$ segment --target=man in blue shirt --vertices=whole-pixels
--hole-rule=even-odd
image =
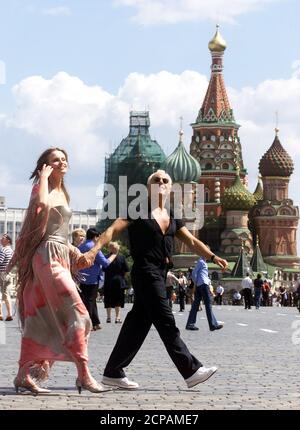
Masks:
[[[101,251],[99,251],[92,266],[80,271],[84,275],[84,280],[80,284],[80,296],[89,313],[92,323],[94,331],[101,329],[96,300],[98,292],[99,280],[103,275],[102,268],[108,267],[115,258],[117,254],[113,254],[108,258],[105,257]],[[79,246],[79,249],[83,254],[93,248],[100,234],[95,228],[91,228],[87,230],[86,237],[86,241]]]
[[[212,309],[210,293],[209,284],[210,286],[210,280],[208,274],[208,267],[206,261],[203,257],[200,257],[192,273],[192,278],[195,285],[195,294],[194,301],[191,308],[186,326],[186,330],[200,330],[195,325],[198,311],[201,300],[204,301],[208,323],[211,331],[220,329],[224,326],[218,323],[213,313]]]

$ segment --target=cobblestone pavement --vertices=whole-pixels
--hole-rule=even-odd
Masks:
[[[300,349],[300,313],[294,308],[260,308],[260,310],[245,310],[241,307],[227,306],[213,307],[218,320],[224,322],[224,329],[213,332],[209,331],[204,311],[198,312],[198,321],[199,331],[188,331],[184,329],[189,307],[183,313],[179,313],[177,305],[172,309],[184,340],[194,355],[200,359],[205,366],[217,365],[219,369],[214,377],[192,389],[187,389],[184,381],[171,361],[155,329],[151,329],[145,343],[127,371],[127,375],[141,385],[138,391],[123,391],[117,389],[99,394],[92,394],[86,391],[79,395],[75,389],[76,370],[72,363],[55,363],[47,386],[53,390],[51,394],[35,397],[29,394],[16,395],[12,387],[12,382],[17,370],[17,365],[20,343],[20,334],[16,319],[12,322],[0,322],[0,410],[14,409],[57,410],[61,409],[130,410],[143,410],[156,409],[160,410],[243,409],[300,409],[300,380],[299,371]],[[90,365],[93,374],[100,382],[102,372],[120,329],[120,324],[106,324],[102,302],[99,307],[103,330],[91,333],[89,345]],[[130,309],[131,305],[126,305],[123,315]]]

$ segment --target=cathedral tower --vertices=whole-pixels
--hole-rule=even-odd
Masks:
[[[193,134],[190,149],[191,155],[199,161],[202,172],[200,183],[204,185],[205,216],[206,224],[200,232],[201,239],[210,245],[213,250],[219,249],[221,232],[225,226],[225,219],[222,215],[222,207],[220,202],[225,190],[233,184],[236,178],[236,162],[239,166],[241,179],[243,183],[246,172],[244,168],[240,140],[238,134],[239,126],[236,122],[228,98],[223,76],[223,58],[226,45],[217,27],[216,34],[209,43],[209,49],[212,55],[211,78],[205,98],[195,123],[192,124]]]
[[[260,247],[265,261],[270,264],[281,267],[299,269],[300,267],[300,260],[297,256],[297,242],[296,238],[299,216],[299,209],[293,203],[288,194],[288,188],[290,177],[294,169],[293,160],[282,146],[278,136],[278,129],[276,129],[276,135],[273,143],[269,149],[262,157],[259,164],[259,169],[262,176],[263,186],[263,199],[258,202],[253,211],[253,219],[256,232],[259,238]]]

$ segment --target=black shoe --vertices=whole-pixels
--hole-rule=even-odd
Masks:
[[[186,326],[186,330],[193,330],[194,331],[199,330],[199,328],[195,326]]]
[[[223,328],[223,325],[222,324],[218,324],[220,325],[211,328],[210,331],[218,330]]]

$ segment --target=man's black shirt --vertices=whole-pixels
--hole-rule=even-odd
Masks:
[[[149,213],[148,219],[129,220],[130,224],[128,228],[129,238],[132,257],[134,261],[133,271],[141,272],[149,272],[165,270],[167,265],[167,260],[171,261],[171,257],[174,247],[174,237],[177,231],[184,226],[183,220],[174,219],[172,212],[169,213],[170,219],[169,227],[164,235],[157,221],[153,218],[151,218],[151,213]]]

